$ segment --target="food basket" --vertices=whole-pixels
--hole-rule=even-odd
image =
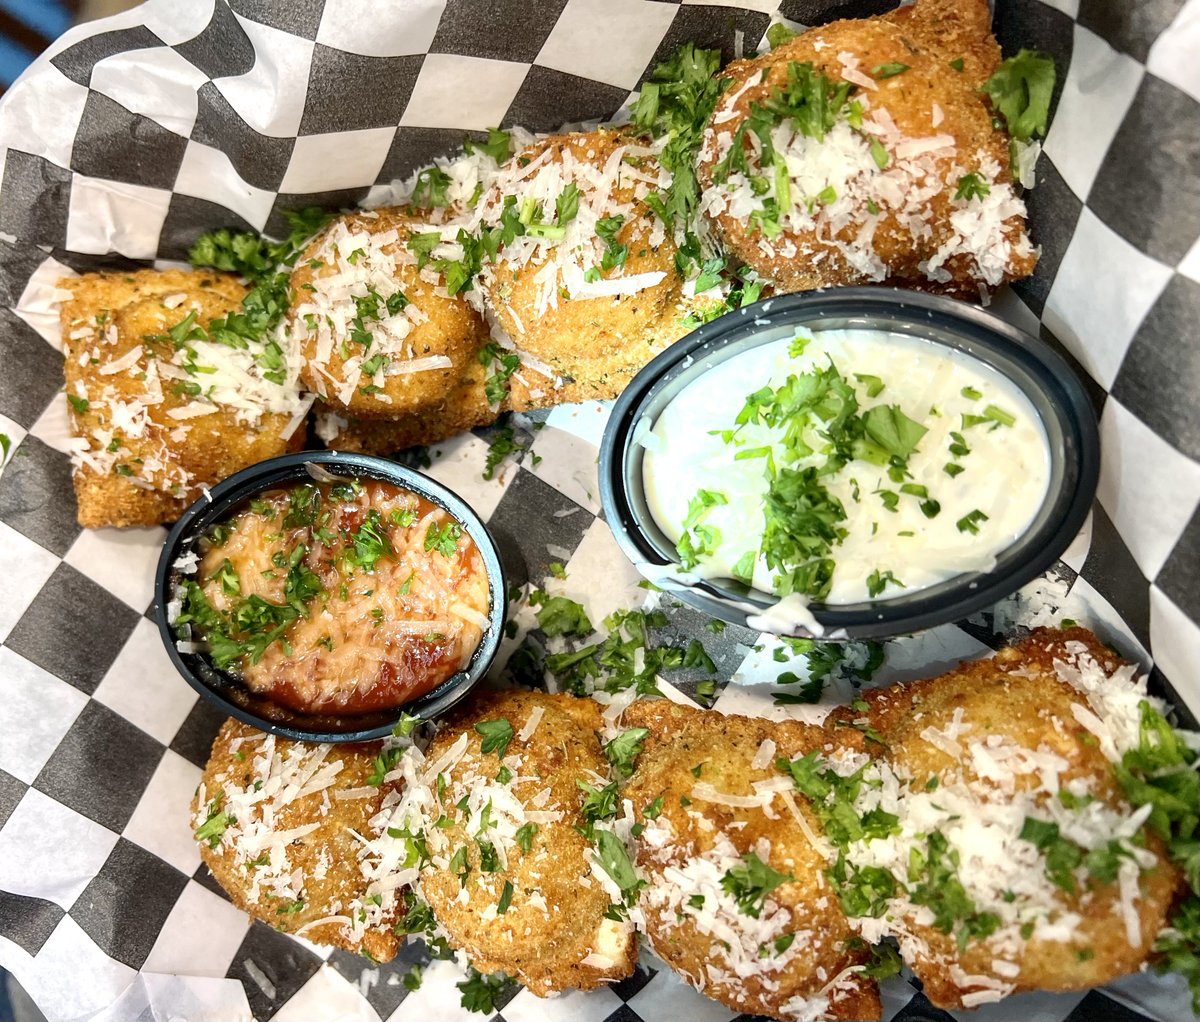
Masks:
[[[83,531],[75,522],[54,282],[67,272],[179,263],[200,232],[224,225],[280,233],[288,208],[349,206],[381,195],[387,184],[497,124],[541,130],[613,116],[651,68],[688,40],[732,57],[757,51],[773,21],[796,27],[881,11],[889,4],[790,0],[724,4],[627,0],[365,3],[360,0],[151,0],[132,11],[67,32],[0,101],[0,433],[7,439],[0,502],[0,958],[50,1019],[315,1019],[463,1018],[454,962],[431,962],[417,991],[401,982],[411,964],[428,962],[421,944],[411,944],[387,967],[283,935],[233,909],[200,862],[186,812],[221,717],[178,677],[160,644],[152,614],[153,570],[165,529]],[[1050,53],[1058,69],[1051,123],[1029,203],[1031,231],[1042,252],[1035,276],[994,296],[992,309],[1060,352],[1088,384],[1099,419],[1103,452],[1097,504],[1061,562],[994,610],[889,644],[881,681],[921,677],[998,646],[1022,627],[1077,619],[1152,671],[1151,682],[1193,725],[1200,706],[1200,373],[1195,334],[1200,312],[1200,15],[1196,3],[1115,4],[1082,0],[997,0],[993,27],[1007,55],[1022,47]],[[608,408],[582,404],[514,424],[525,455],[484,480],[488,433],[462,435],[429,450],[430,473],[467,499],[498,539],[513,586],[540,582],[559,561],[593,621],[649,598],[601,516],[595,457]],[[633,978],[598,991],[542,1001],[524,990],[495,1005],[503,1019],[733,1019],[647,956]],[[1019,996],[974,1015],[986,1020],[1182,1020],[1191,1006],[1180,978],[1135,974],[1100,992]],[[672,636],[703,636],[718,673],[717,710],[770,713],[771,644],[745,629],[706,632],[704,615],[663,602]],[[948,1019],[899,977],[884,984],[885,1019]],[[672,676],[682,696],[695,695],[699,673]]]

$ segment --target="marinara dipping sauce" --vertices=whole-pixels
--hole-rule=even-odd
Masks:
[[[175,625],[191,624],[193,639],[205,644],[215,666],[239,676],[249,690],[302,713],[360,714],[393,708],[423,695],[465,667],[488,626],[489,588],[485,565],[477,547],[460,523],[441,507],[410,491],[380,481],[348,479],[335,482],[311,482],[265,491],[208,532],[200,544],[198,572],[180,583],[181,612]]]

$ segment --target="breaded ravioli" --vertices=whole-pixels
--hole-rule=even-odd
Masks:
[[[1032,272],[1037,255],[1025,232],[1025,205],[1013,189],[1008,138],[979,89],[999,64],[999,47],[990,34],[987,0],[919,0],[915,5],[875,18],[840,20],[805,32],[763,56],[730,64],[721,74],[730,80],[706,127],[698,161],[698,176],[704,189],[700,206],[720,242],[735,256],[789,292],[832,285],[887,282],[971,297]]]
[[[380,963],[394,957],[400,944],[393,929],[402,910],[400,886],[372,885],[376,860],[362,844],[375,830],[371,822],[399,797],[395,783],[383,782],[375,771],[380,745],[331,745],[291,741],[261,732],[230,718],[219,731],[192,806],[192,821],[203,859],[235,905],[269,925],[319,943],[364,953]]]
[[[441,405],[427,411],[391,418],[361,418],[320,403],[316,404],[315,431],[329,449],[380,455],[389,455],[412,447],[436,443],[472,429],[494,423],[501,412],[501,406],[489,404],[484,388],[485,367],[477,362],[464,368],[461,379],[449,388]]]
[[[891,933],[932,1001],[943,1008],[973,1007],[1022,990],[1075,990],[1100,985],[1141,966],[1164,923],[1180,881],[1158,838],[1144,828],[1148,809],[1132,809],[1114,776],[1113,765],[1138,739],[1138,706],[1146,687],[1086,630],[1042,631],[988,660],[967,664],[936,678],[863,693],[865,707],[834,710],[825,726],[854,726],[879,739],[867,744],[880,759],[866,770],[854,811],[892,813],[898,821],[892,834],[849,844],[844,888],[864,910],[855,922],[869,940]]]
[[[461,948],[479,972],[504,971],[541,997],[572,988],[587,990],[632,974],[636,961],[636,943],[631,923],[609,920],[610,898],[594,873],[592,843],[579,832],[586,822],[581,808],[588,796],[581,783],[600,790],[610,783],[607,763],[596,734],[602,724],[599,705],[591,700],[527,691],[481,693],[452,715],[426,751],[425,781],[431,789],[423,830],[434,865],[421,873],[420,890],[453,946]]]
[[[692,986],[736,1011],[787,1019],[876,1019],[882,1009],[875,981],[861,973],[868,959],[824,875],[827,865],[819,820],[793,795],[791,778],[777,767],[777,759],[824,748],[828,738],[821,728],[699,711],[656,700],[635,702],[624,712],[623,725],[648,728],[649,734],[623,797],[632,801],[634,819],[644,827],[637,841],[636,864],[646,883],[638,901],[651,947]]]
[[[239,348],[210,339],[209,327],[238,310],[247,288],[233,275],[213,271],[143,270],[130,273],[93,273],[59,281],[59,287],[72,293],[60,308],[77,519],[85,527],[154,525],[172,521],[210,486],[245,467],[299,446],[305,434],[300,422],[305,408],[293,378],[271,379],[258,357],[265,348]]]
[[[501,169],[481,199],[477,215],[486,243],[478,283],[490,314],[512,340],[523,361],[513,380],[513,407],[520,411],[569,401],[615,398],[635,372],[658,352],[687,332],[682,321],[688,310],[675,260],[677,249],[673,235],[646,203],[644,198],[670,181],[649,146],[620,130],[553,135],[532,143],[512,157]]]
[[[438,230],[413,209],[386,208],[345,214],[334,220],[308,247],[292,273],[291,286],[294,297],[288,326],[303,350],[302,380],[329,405],[359,418],[421,418],[436,423],[466,375],[476,364],[487,334],[480,316],[460,295],[450,295],[432,270],[421,271],[411,239],[423,235],[435,237]]]

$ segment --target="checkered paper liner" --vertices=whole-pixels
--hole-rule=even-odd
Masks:
[[[423,0],[387,8],[362,0],[152,0],[139,9],[68,32],[0,102],[0,425],[16,447],[0,483],[0,956],[50,1019],[457,1019],[461,970],[411,944],[387,967],[246,923],[201,865],[185,811],[221,718],[173,672],[152,622],[151,577],[164,529],[82,531],[75,522],[52,286],[60,272],[180,260],[201,231],[224,225],[279,232],[286,208],[348,205],[492,125],[549,129],[614,113],[653,65],[686,41],[721,48],[726,58],[760,48],[771,20],[802,26],[886,9],[878,0],[747,0],[744,6],[623,0]],[[1041,257],[1035,277],[998,296],[994,309],[1063,353],[1090,385],[1105,447],[1098,500],[1088,525],[1060,563],[1004,610],[891,643],[879,682],[921,677],[998,646],[1018,621],[1075,617],[1154,669],[1151,681],[1194,719],[1200,704],[1200,346],[1200,0],[998,0],[994,28],[1007,54],[1023,46],[1052,53],[1059,71],[1054,117],[1028,206]],[[594,460],[607,409],[588,405],[553,409],[522,462],[483,482],[486,430],[436,447],[430,472],[468,499],[496,534],[515,582],[539,582],[557,559],[594,620],[646,598],[599,512]],[[542,1001],[523,991],[497,1005],[503,1020],[725,1020],[735,1015],[689,989],[652,957],[632,977],[603,990]],[[1181,1020],[1190,1010],[1179,978],[1136,974],[1098,992],[1022,996],[961,1016],[982,1020]],[[766,684],[782,670],[765,638],[736,627],[714,637],[696,612],[668,605],[665,642],[702,636],[719,670],[718,710],[775,712]],[[884,984],[885,1019],[948,1020],[899,978]],[[423,984],[411,993],[400,980],[412,964],[425,964]],[[697,678],[672,676],[684,699]]]

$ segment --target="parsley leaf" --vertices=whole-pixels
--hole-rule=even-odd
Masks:
[[[742,863],[732,867],[721,879],[721,888],[736,899],[739,911],[754,918],[759,918],[766,897],[782,884],[795,881],[795,876],[777,872],[764,863],[753,851],[744,855]]]
[[[507,748],[515,733],[510,722],[506,719],[501,719],[481,722],[474,725],[474,731],[482,737],[481,752],[485,754],[495,752],[498,757],[502,758],[506,753]]]
[[[985,197],[990,194],[990,188],[986,182],[978,173],[973,172],[960,176],[954,196],[955,200],[967,200]]]
[[[549,637],[571,635],[585,636],[592,633],[593,626],[582,605],[564,596],[548,596],[540,591],[535,591],[531,596],[530,602],[538,606],[537,617],[539,626]]]
[[[869,409],[864,417],[864,425],[866,433],[892,456],[906,458],[915,451],[920,440],[927,433],[928,429],[909,417],[897,406],[886,406],[880,405]]]
[[[497,1003],[503,1000],[510,989],[515,985],[515,981],[508,979],[504,973],[494,973],[490,975],[483,975],[473,968],[469,966],[467,978],[455,985],[461,992],[461,1006],[467,1011],[478,1012],[488,1015],[494,1014],[497,1009]]]
[[[489,128],[486,142],[481,142],[468,138],[464,140],[464,149],[467,154],[472,154],[479,152],[486,154],[498,163],[504,162],[511,153],[511,133],[495,128]]]
[[[594,860],[609,876],[621,891],[626,903],[632,905],[639,891],[647,882],[638,878],[626,846],[617,835],[609,830],[596,830],[594,836],[597,854]]]
[[[439,526],[436,522],[430,524],[427,529],[423,545],[425,551],[435,550],[447,558],[453,556],[457,548],[457,543],[463,532],[461,525],[455,522],[447,522]]]
[[[603,750],[617,777],[625,779],[632,775],[636,760],[649,733],[649,729],[637,727],[627,730],[603,745]]]
[[[997,111],[1004,117],[1010,137],[1026,142],[1035,135],[1045,135],[1056,74],[1054,63],[1048,56],[1022,49],[1018,54],[1005,60],[982,87]]]

